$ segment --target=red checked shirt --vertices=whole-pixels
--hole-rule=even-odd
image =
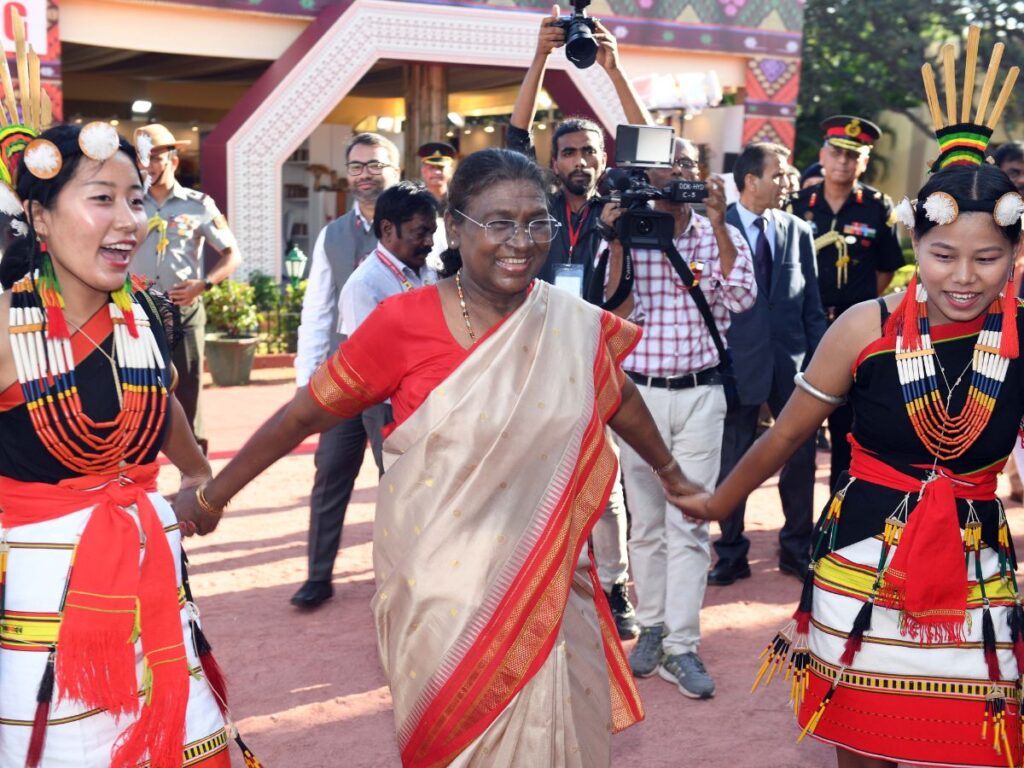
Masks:
[[[719,356],[706,324],[692,298],[667,257],[657,250],[637,249],[632,252],[635,274],[633,292],[635,307],[630,319],[643,325],[643,336],[635,351],[623,361],[623,369],[646,376],[667,377],[702,371],[718,364]],[[723,340],[731,323],[730,311],[738,313],[748,310],[755,303],[757,290],[751,252],[741,232],[730,225],[726,225],[737,252],[736,259],[727,279],[722,274],[718,247],[710,221],[705,217],[692,212],[688,228],[675,241],[676,248],[688,264],[701,266],[700,284]]]

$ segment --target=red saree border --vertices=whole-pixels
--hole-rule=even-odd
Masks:
[[[409,768],[424,768],[447,765],[484,732],[545,663],[557,637],[579,555],[608,500],[614,481],[615,457],[605,433],[605,422],[618,408],[624,376],[618,366],[640,340],[640,328],[604,312],[593,369],[595,386],[593,407],[581,443],[572,482],[565,489],[536,545],[502,598],[484,631],[420,716],[402,751],[402,763]],[[613,730],[620,730],[643,717],[642,707],[617,636],[611,634],[611,619],[605,599],[595,597],[609,672],[613,709]],[[510,659],[512,646],[526,643],[532,648]],[[525,655],[531,660],[525,667],[516,668],[515,661]]]

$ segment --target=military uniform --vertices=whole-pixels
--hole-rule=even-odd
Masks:
[[[165,201],[159,205],[148,193],[144,201],[148,224],[148,233],[133,262],[133,272],[152,281],[158,290],[165,292],[184,280],[204,278],[203,245],[208,241],[219,253],[237,246],[226,220],[210,197],[198,191],[184,187],[176,181]],[[199,402],[203,370],[206,315],[202,297],[189,306],[181,307],[183,338],[174,351],[173,361],[180,375],[176,395],[183,406],[197,440],[205,446],[204,433]]]
[[[825,196],[825,181],[800,191],[787,206],[786,210],[809,223],[814,233],[821,301],[829,324],[852,305],[878,297],[877,273],[892,273],[905,264],[895,225],[896,221],[892,201],[877,189],[855,181],[848,197],[838,211],[833,211]],[[837,115],[822,122],[826,143],[844,151],[866,154],[880,137],[881,130],[869,121],[853,116]],[[831,460],[830,486],[835,486],[841,474],[850,468],[850,448],[847,438],[852,425],[852,409],[846,404],[836,409],[828,419],[832,455]]]

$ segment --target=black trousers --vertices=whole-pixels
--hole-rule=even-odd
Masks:
[[[310,500],[309,559],[309,581],[330,581],[340,544],[345,514],[364,458],[368,436],[380,474],[383,474],[381,428],[391,421],[391,406],[382,404],[372,407],[364,414],[347,419],[335,427],[321,434],[314,458],[316,471]]]
[[[815,438],[813,437],[798,449],[784,466],[779,478],[779,491],[786,523],[779,533],[780,548],[788,558],[803,561],[809,557],[813,524],[813,496],[815,477]],[[760,407],[741,405],[728,411],[725,420],[719,484],[721,483],[755,441]],[[721,536],[713,545],[719,559],[731,562],[746,562],[751,542],[744,534],[745,500],[720,524]],[[773,392],[768,402],[772,414],[777,417],[790,393],[782,397]]]

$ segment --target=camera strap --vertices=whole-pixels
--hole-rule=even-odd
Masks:
[[[730,359],[714,319],[711,309],[703,292],[689,267],[672,243],[664,252],[685,286],[686,286],[704,321],[707,326],[714,344],[719,354],[719,364],[726,364]]]

